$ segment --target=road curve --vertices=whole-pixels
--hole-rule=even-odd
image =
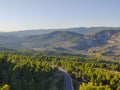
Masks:
[[[60,72],[64,77],[65,78],[66,90],[74,90],[73,87],[72,80],[70,76],[67,72],[60,68],[59,70]]]

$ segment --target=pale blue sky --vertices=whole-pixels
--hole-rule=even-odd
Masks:
[[[81,27],[102,26],[112,26],[119,27],[120,25],[120,0],[0,0],[0,31],[12,31],[29,29],[33,29],[52,28],[62,28],[77,27]]]

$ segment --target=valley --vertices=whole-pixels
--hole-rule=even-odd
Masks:
[[[120,88],[120,39],[119,41],[120,35],[120,30],[117,30],[113,28],[111,28],[115,30],[101,30],[101,29],[96,32],[93,33],[94,30],[89,32],[81,33],[82,31],[77,28],[73,31],[69,31],[69,29],[60,31],[51,31],[44,33],[43,32],[38,34],[34,33],[26,33],[29,31],[16,32],[12,32],[1,35],[0,33],[0,87],[1,85],[0,90],[56,90],[119,90]],[[14,35],[14,33],[19,33],[18,35]],[[27,34],[21,34],[21,37],[19,34],[21,33],[25,33]]]
[[[120,30],[116,30],[116,28],[109,28],[105,28],[106,30],[100,28],[95,27],[98,28],[95,30],[99,29],[101,31],[97,31],[93,33],[94,30],[94,28],[92,32],[91,28],[83,28],[83,30],[80,28],[76,28],[72,29],[74,31],[70,31],[72,30],[70,29],[65,29],[61,31],[58,30],[60,29],[56,29],[56,31],[52,30],[47,32],[47,30],[45,30],[46,32],[46,34],[43,34],[43,31],[35,31],[36,33],[31,34],[32,31],[29,33],[25,33],[29,31],[13,32],[13,33],[12,32],[1,35],[0,36],[0,46],[5,48],[8,49],[29,49],[37,51],[56,51],[67,52],[71,52],[88,55],[89,54],[93,55],[97,53],[97,52],[101,52],[108,56],[110,55],[114,56],[118,56],[120,55],[119,50],[120,52],[120,40],[119,42],[120,34]],[[82,34],[82,32],[86,32],[88,34]],[[39,34],[36,32],[40,32]],[[13,35],[15,34],[14,33],[18,33],[17,34]],[[110,30],[108,30],[106,29],[110,29]],[[21,36],[21,37],[18,36],[22,35]],[[112,31],[111,29],[113,29]],[[38,35],[35,35],[36,34]]]

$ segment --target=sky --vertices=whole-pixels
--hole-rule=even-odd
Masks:
[[[25,30],[30,29],[28,30],[35,29],[43,29],[62,28],[81,27],[95,27],[99,26],[114,27],[120,27],[120,0],[0,0],[0,31],[14,31]]]

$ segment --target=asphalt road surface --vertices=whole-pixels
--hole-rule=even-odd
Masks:
[[[73,90],[73,87],[72,80],[69,74],[62,69],[59,69],[61,73],[64,77],[65,78],[66,90]]]

